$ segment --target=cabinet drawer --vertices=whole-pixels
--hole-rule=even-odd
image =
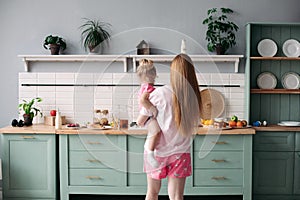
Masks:
[[[83,135],[70,135],[69,138],[69,144],[70,150],[107,150],[114,151],[118,150],[120,145],[119,142],[119,136],[111,135],[87,135],[81,134]]]
[[[75,186],[96,186],[94,185],[101,186],[120,186],[124,185],[125,181],[125,174],[120,171],[111,169],[70,169],[69,174],[70,185]]]
[[[194,140],[194,151],[211,150],[242,150],[243,148],[243,141],[244,137],[243,136],[235,135],[207,135],[205,136],[196,136]]]
[[[296,146],[295,147],[296,151],[300,151],[300,132],[298,132],[295,134],[296,136],[295,135],[296,139],[294,140],[296,140],[295,144]]]
[[[242,186],[243,184],[243,173],[242,169],[195,169],[194,172],[194,186]]]
[[[294,151],[295,144],[294,146],[295,139],[295,135],[294,132],[257,132],[257,133],[254,137],[254,150],[257,151]]]
[[[227,151],[229,152],[221,151],[223,152],[207,151],[202,151],[200,152],[194,152],[194,158],[193,156],[194,162],[194,168],[242,168],[243,166],[243,152],[233,152]]]
[[[300,152],[295,152],[295,161],[294,176],[294,193],[298,195],[300,194]]]
[[[123,152],[113,152],[101,151],[103,152],[97,151],[70,151],[69,156],[69,167],[72,168],[109,168],[123,170],[125,169],[125,156],[121,153]]]

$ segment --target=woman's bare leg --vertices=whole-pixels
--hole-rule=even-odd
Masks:
[[[145,200],[158,200],[158,196],[161,186],[161,180],[157,180],[152,178],[148,176],[147,177],[147,192]]]
[[[184,187],[185,185],[186,178],[173,178],[169,177],[168,180],[168,191],[169,199],[172,200],[183,200]]]

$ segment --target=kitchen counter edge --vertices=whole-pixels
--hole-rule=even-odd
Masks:
[[[85,128],[82,128],[78,130],[66,129],[55,130],[54,126],[50,126],[42,124],[35,124],[35,125],[28,127],[17,127],[7,126],[0,129],[0,133],[5,134],[96,134],[119,135],[143,135],[147,134],[147,130],[136,129],[106,130],[93,130]],[[240,129],[220,130],[209,129],[203,128],[199,128],[197,134],[200,135],[205,135],[209,134],[214,135],[218,134],[231,135],[245,135],[249,134],[252,135],[256,133],[255,129],[251,128]]]

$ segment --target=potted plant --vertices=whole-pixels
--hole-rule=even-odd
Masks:
[[[84,19],[86,20],[84,24],[80,26],[80,29],[82,29],[81,38],[84,47],[86,51],[89,49],[90,53],[98,53],[104,46],[109,44],[108,43],[110,38],[110,26],[112,26],[108,23],[102,22],[98,20],[92,20],[85,18]]]
[[[208,17],[202,21],[203,24],[208,26],[208,28],[206,32],[206,40],[208,41],[207,48],[210,52],[214,52],[215,50],[218,55],[223,55],[228,49],[236,44],[235,38],[235,33],[239,28],[235,23],[229,20],[228,19],[227,14],[232,14],[234,11],[228,8],[220,8],[220,11],[216,8],[211,8],[213,9],[209,9],[207,13]]]
[[[60,50],[65,50],[66,48],[66,43],[63,38],[62,38],[58,36],[54,36],[50,35],[45,38],[44,43],[43,45],[46,50],[50,49],[51,53],[51,55],[59,55]]]
[[[19,106],[19,110],[23,110],[24,114],[23,113],[24,121],[24,125],[29,126],[33,125],[32,124],[32,121],[34,117],[38,115],[40,113],[41,118],[43,115],[41,111],[38,108],[34,107],[34,104],[42,101],[42,99],[38,97],[37,97],[28,102],[29,101],[23,100],[23,103],[20,103]]]

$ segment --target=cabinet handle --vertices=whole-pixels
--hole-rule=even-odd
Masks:
[[[213,144],[227,144],[227,142],[226,141],[222,141],[216,142],[218,141],[212,141]]]
[[[225,180],[227,178],[223,176],[215,176],[210,179],[215,180]]]
[[[96,179],[100,180],[102,178],[98,176],[86,176],[86,179]]]
[[[88,141],[87,144],[95,145],[100,144],[102,143],[98,142]]]
[[[23,139],[35,139],[35,137],[33,136],[22,136]]]
[[[87,159],[86,161],[93,163],[101,163],[101,161],[96,159]]]
[[[218,163],[221,162],[225,162],[227,161],[223,159],[217,160],[219,159],[214,159],[210,161]]]

